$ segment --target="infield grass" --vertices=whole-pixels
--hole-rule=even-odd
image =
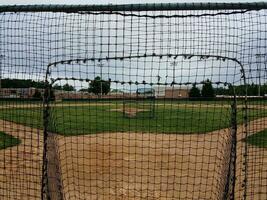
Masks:
[[[220,129],[229,127],[230,123],[231,113],[230,106],[224,102],[217,102],[216,106],[212,107],[213,104],[196,104],[196,102],[189,104],[172,103],[164,104],[164,102],[156,102],[155,109],[155,118],[149,118],[145,117],[144,113],[140,112],[137,113],[135,118],[128,118],[124,117],[122,112],[113,110],[122,109],[122,105],[121,100],[117,102],[93,102],[75,106],[75,103],[65,104],[56,104],[57,106],[51,108],[51,116],[50,120],[49,131],[67,136],[108,132],[143,132],[166,133],[204,133]],[[0,113],[0,118],[40,129],[43,127],[42,107],[37,108],[22,108],[2,109]],[[249,114],[249,120],[253,120],[259,118],[267,116],[267,110],[263,109],[258,109],[256,110],[250,109]],[[239,107],[237,114],[238,123],[243,123],[243,110]],[[220,107],[219,105],[226,105]]]
[[[249,136],[246,140],[246,142],[250,144],[258,147],[267,148],[267,129],[264,130],[255,134]]]
[[[21,142],[20,140],[12,136],[0,131],[0,150],[3,149],[8,148],[6,147],[11,147],[17,145]]]

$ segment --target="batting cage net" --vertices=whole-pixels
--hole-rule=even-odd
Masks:
[[[159,4],[58,6],[0,6],[0,182],[0,199],[136,199],[267,199],[267,107],[266,103],[267,87],[266,81],[267,37],[267,3],[228,4]]]

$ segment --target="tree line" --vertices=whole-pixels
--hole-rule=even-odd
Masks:
[[[31,88],[44,89],[45,87],[45,82],[43,81],[36,81],[28,79],[1,79],[1,87],[4,88]],[[53,87],[54,90],[74,91],[75,91],[75,88],[71,85],[67,83],[62,86],[55,84]]]
[[[1,79],[1,87],[4,88],[31,88],[44,89],[45,87],[45,82],[43,81],[36,81],[28,79],[29,80],[23,79]],[[96,77],[89,83],[89,87],[87,89],[83,89],[79,90],[82,91],[96,94],[97,95],[103,93],[101,94],[106,94],[110,92],[110,82],[105,80],[102,80],[98,75],[97,77]],[[71,91],[76,91],[75,87],[70,84],[67,83],[63,85],[56,84],[52,86],[53,91],[54,90]],[[36,95],[39,96],[39,93]]]
[[[231,86],[214,88],[210,80],[209,79],[205,80],[201,89],[196,86],[196,84],[193,84],[193,85],[189,92],[189,97],[192,98],[198,98],[202,97],[207,98],[213,98],[217,95],[233,95],[234,93],[239,96],[243,96],[247,94],[249,96],[258,96],[260,93],[260,96],[264,96],[267,92],[267,84],[259,85],[253,83],[246,86],[244,85]]]
[[[236,95],[244,96],[247,93],[248,97],[249,96],[265,96],[263,95],[267,94],[267,84],[260,85],[252,83],[253,84],[249,84],[246,86],[242,85],[236,86],[231,86],[227,89],[228,88],[222,88],[222,87],[215,89],[216,93],[216,94],[223,95],[232,95],[234,90],[235,90]],[[247,91],[246,93],[246,89]]]
[[[38,88],[45,88],[45,82],[41,81],[36,81],[28,79],[29,80],[21,79],[1,79],[1,87],[4,88],[31,88],[29,87]]]
[[[201,89],[194,84],[193,85],[189,92],[189,97],[194,98],[206,97],[207,98],[213,98],[217,95],[233,95],[234,90],[236,95],[241,95],[241,96],[246,94],[246,88],[247,90],[247,96],[258,96],[259,94],[262,96],[267,94],[267,84],[264,84],[259,87],[259,85],[253,83],[246,86],[242,85],[223,87],[214,88],[212,82],[208,79],[204,81]],[[29,88],[31,87],[39,89],[45,89],[45,81],[36,81],[28,79],[1,79],[1,88]],[[81,89],[80,91],[92,93],[97,95],[101,94],[108,94],[111,88],[110,85],[110,81],[102,80],[98,75],[89,84],[89,88]],[[76,91],[75,87],[67,83],[63,85],[56,84],[51,88],[54,90],[72,91]],[[36,96],[40,96],[39,92]]]
[[[198,98],[202,97],[209,98],[214,98],[215,96],[215,91],[212,85],[211,80],[210,82],[208,78],[204,83],[202,87],[202,90],[199,89],[196,85],[197,84],[193,84],[193,85],[189,92],[189,97],[192,98]]]

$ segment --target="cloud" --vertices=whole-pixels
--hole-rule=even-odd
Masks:
[[[156,17],[143,17],[101,14],[31,13],[4,13],[0,14],[1,29],[1,55],[6,56],[2,61],[2,70],[3,76],[32,77],[37,79],[44,80],[48,64],[62,61],[82,59],[90,59],[84,63],[62,63],[52,68],[51,78],[59,78],[93,79],[97,76],[117,82],[116,87],[139,87],[134,84],[130,86],[129,82],[141,84],[146,83],[166,83],[170,84],[174,81],[181,84],[200,82],[206,79],[216,82],[241,83],[240,65],[232,60],[222,60],[215,57],[203,58],[199,55],[211,55],[238,59],[244,66],[251,80],[255,81],[256,72],[250,69],[255,68],[256,61],[255,54],[261,52],[266,52],[266,39],[264,34],[266,30],[264,23],[265,18],[264,11],[251,11],[241,14],[194,17],[183,18],[179,17],[168,18]],[[177,14],[182,15],[207,13],[216,13],[216,11],[165,11],[161,12],[142,12],[137,14],[150,15],[172,15]],[[101,72],[98,65],[101,61],[104,65]],[[192,55],[191,60],[182,55]],[[174,60],[178,64],[174,66],[170,65]]]

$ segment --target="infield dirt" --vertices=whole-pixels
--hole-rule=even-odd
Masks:
[[[205,134],[165,134],[125,132],[96,134],[66,137],[55,135],[60,167],[63,194],[66,199],[165,199],[219,199],[223,193],[228,165],[229,151],[231,140],[229,129],[224,129]],[[21,139],[21,144],[0,151],[0,199],[40,199],[41,187],[43,140],[42,131],[10,122],[0,120],[0,130]],[[267,171],[267,150],[248,145],[248,177],[247,194],[254,199],[266,199]],[[238,145],[237,144],[236,199],[241,198],[244,190],[242,186],[244,175],[242,171],[244,158],[244,141],[244,127],[239,125],[237,133]],[[267,117],[249,122],[249,135],[267,128]]]

